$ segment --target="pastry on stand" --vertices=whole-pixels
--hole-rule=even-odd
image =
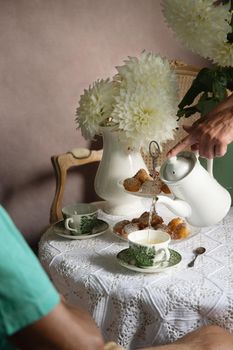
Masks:
[[[160,147],[156,141],[151,141],[149,148],[149,152],[152,158],[153,168],[151,172],[152,175],[148,174],[145,169],[140,169],[133,177],[125,179],[123,182],[124,189],[129,192],[136,195],[142,195],[149,198],[152,198],[152,202],[150,212],[144,212],[141,216],[130,221],[128,220],[123,220],[114,225],[113,232],[126,239],[129,233],[135,231],[144,229],[148,227],[163,230],[170,234],[171,238],[175,240],[186,238],[190,234],[190,230],[185,220],[179,217],[174,218],[166,224],[161,216],[158,215],[156,211],[156,196],[162,192],[169,195],[171,193],[167,185],[163,183],[159,176],[159,172],[156,170],[157,160],[160,154]]]

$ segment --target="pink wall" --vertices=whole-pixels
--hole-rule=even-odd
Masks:
[[[144,49],[165,55],[170,58],[180,58],[190,63],[203,66],[206,62],[181,47],[164,23],[159,0],[0,0],[0,45],[1,49],[0,64],[0,116],[1,120],[0,135],[0,155],[1,161],[0,176],[1,180],[0,193],[1,204],[9,211],[15,222],[31,244],[35,244],[49,219],[49,211],[55,188],[55,181],[50,160],[51,155],[65,152],[74,147],[88,145],[77,130],[74,121],[76,108],[79,97],[85,87],[98,78],[105,78],[114,74],[114,66],[122,64],[122,60],[129,55],[137,55]],[[96,168],[90,167],[84,176],[76,171],[71,174],[65,200],[67,203],[94,199],[85,185],[86,176],[91,181]]]

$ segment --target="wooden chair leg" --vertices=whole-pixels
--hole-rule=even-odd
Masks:
[[[59,156],[54,156],[50,158],[54,169],[56,181],[56,186],[55,195],[51,206],[50,213],[50,224],[54,223],[62,219],[62,212],[61,210],[65,187],[64,188],[65,181],[66,183],[67,170],[64,166],[60,166],[59,161]]]

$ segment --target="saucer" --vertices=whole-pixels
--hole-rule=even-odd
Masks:
[[[91,232],[86,234],[74,235],[73,236],[72,231],[67,230],[64,225],[64,220],[62,220],[54,224],[53,228],[55,233],[60,236],[66,238],[75,240],[79,240],[91,238],[96,237],[104,233],[108,230],[109,226],[109,224],[102,220],[98,219],[97,218],[96,223]]]
[[[181,262],[182,258],[180,254],[176,251],[172,249],[169,249],[170,253],[170,257],[169,261],[164,262],[160,263],[156,266],[140,267],[132,263],[134,258],[129,253],[129,248],[128,248],[121,251],[117,254],[117,259],[120,265],[130,270],[143,273],[154,273],[166,271],[171,268],[175,267]]]

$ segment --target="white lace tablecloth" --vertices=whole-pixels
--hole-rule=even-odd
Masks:
[[[179,266],[166,272],[153,274],[144,274],[131,271],[119,265],[116,256],[118,252],[127,247],[127,243],[116,237],[110,230],[102,235],[91,239],[83,240],[70,240],[62,238],[55,234],[51,226],[42,237],[39,246],[39,256],[42,263],[60,293],[64,295],[68,302],[86,308],[92,315],[101,329],[105,339],[115,341],[127,349],[133,349],[172,342],[187,333],[205,324],[217,324],[233,332],[233,208],[224,220],[214,227],[202,229],[188,239],[172,244],[171,248],[182,254],[182,261]],[[206,253],[202,256],[198,257],[193,268],[187,268],[187,264],[193,257],[193,249],[203,245],[206,249]],[[115,218],[104,215],[100,210],[100,216],[113,225]],[[161,207],[162,215],[167,215],[166,209]]]

